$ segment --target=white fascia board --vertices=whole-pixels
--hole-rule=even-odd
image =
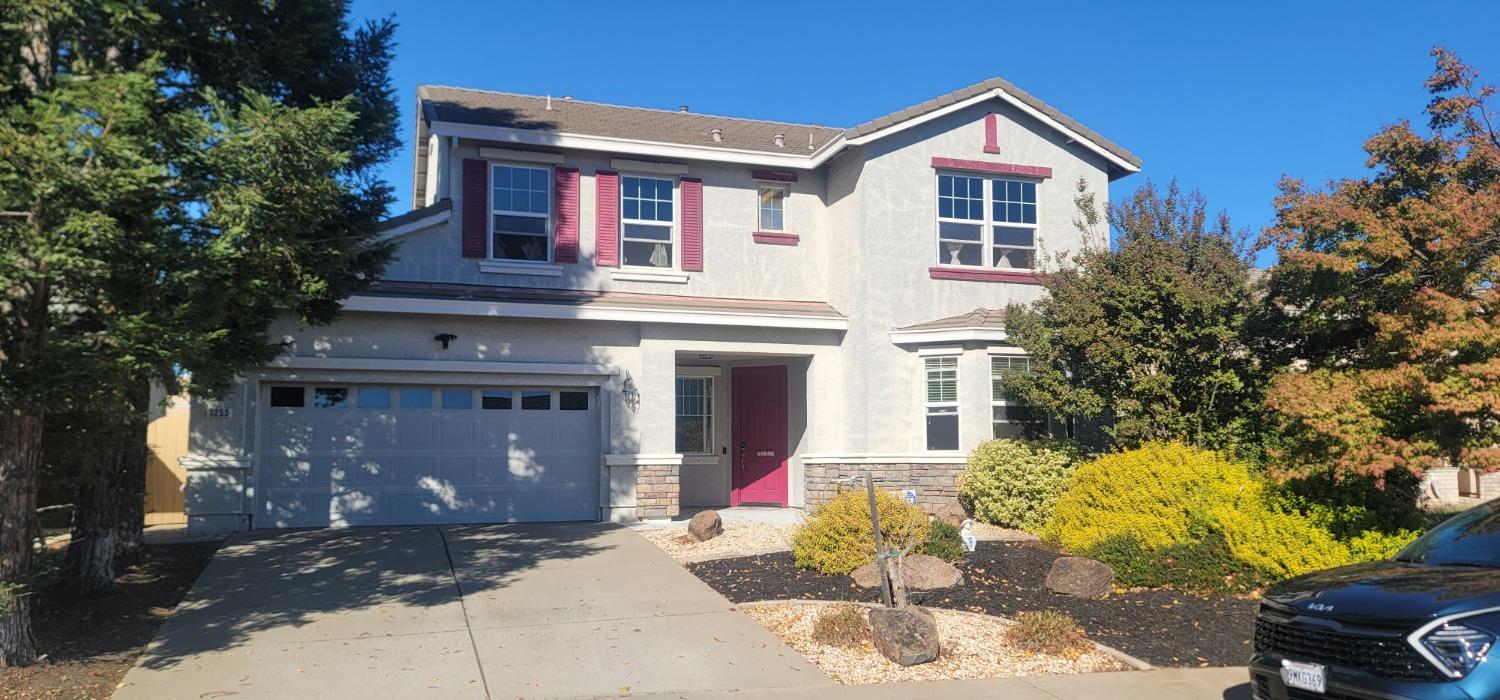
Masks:
[[[428,127],[436,134],[486,141],[596,151],[670,159],[683,159],[733,163],[805,170],[815,168],[821,161],[815,162],[812,154],[780,154],[738,149],[676,144],[601,136],[475,125],[450,122],[432,122]]]
[[[889,334],[892,343],[898,345],[921,345],[943,343],[982,342],[997,342],[1007,340],[1008,336],[1004,329],[988,327],[960,328],[924,330],[892,330]]]
[[[1101,146],[1000,88],[995,88],[988,92],[982,93],[904,122],[849,140],[850,145],[862,145],[939,118],[973,105],[997,98],[1002,100],[1097,154],[1124,170],[1132,173],[1139,172],[1140,168],[1105,149]]]
[[[850,145],[863,145],[945,116],[971,106],[993,99],[996,96],[993,91],[979,94],[939,109],[899,123],[849,140]]]
[[[377,235],[377,241],[384,242],[392,240],[430,228],[444,224],[451,220],[452,212],[451,208],[444,211],[438,212],[428,216],[408,222],[382,232]]]
[[[1000,88],[995,88],[994,93],[1002,99],[1035,118],[1067,136],[1074,141],[1086,147],[1127,172],[1133,173],[1140,172],[1140,168],[1099,145],[1092,140],[1078,133]]]
[[[967,455],[961,452],[923,452],[921,453],[861,453],[805,455],[801,459],[803,464],[960,464],[967,462]]]
[[[344,301],[343,311],[525,318],[568,320],[619,321],[628,322],[835,330],[848,330],[848,320],[844,318],[812,317],[767,313],[700,311],[677,311],[654,309],[610,308],[593,308],[554,304],[353,295]]]
[[[581,363],[552,363],[505,361],[426,360],[402,359],[280,356],[264,366],[268,369],[285,369],[343,371],[475,373],[490,374],[535,374],[591,376],[613,376],[619,373],[617,369],[605,365]]]

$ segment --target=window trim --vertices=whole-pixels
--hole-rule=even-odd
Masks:
[[[556,166],[551,164],[522,162],[488,159],[487,163],[488,169],[488,185],[486,193],[488,218],[486,226],[487,232],[487,253],[483,262],[535,266],[545,266],[554,264],[556,209]],[[495,167],[506,167],[546,171],[548,211],[544,218],[532,212],[519,212],[507,210],[499,210],[494,206]],[[528,218],[543,218],[546,242],[545,258],[541,260],[525,260],[495,257],[495,219],[496,215],[516,216]]]
[[[922,449],[927,452],[952,452],[962,448],[962,412],[961,405],[963,397],[961,366],[962,362],[962,351],[955,349],[950,351],[919,355],[921,371],[920,397],[922,408]],[[935,402],[929,400],[929,386],[930,378],[928,364],[933,360],[953,359],[954,400],[950,402],[939,401]],[[959,431],[957,445],[949,450],[934,450],[928,448],[927,421],[932,415],[954,415]],[[951,411],[933,412],[938,408],[951,408]]]
[[[787,202],[790,198],[792,191],[790,182],[785,182],[757,179],[755,183],[756,198],[755,203],[755,232],[783,235],[792,235],[787,225]],[[781,202],[781,211],[782,219],[781,226],[776,228],[769,228],[762,225],[761,217],[762,211],[761,194],[762,188],[777,188],[783,191]]]
[[[617,199],[618,215],[618,229],[616,235],[620,270],[680,271],[681,249],[681,176],[635,171],[618,173]],[[669,233],[668,243],[671,247],[671,262],[668,266],[632,265],[625,262],[626,223],[651,226],[661,226],[665,222],[626,218],[624,203],[626,197],[624,182],[626,178],[645,179],[670,182],[673,196],[672,203],[673,220],[668,223]],[[637,242],[643,239],[628,239]],[[658,243],[662,241],[650,241]]]
[[[934,174],[934,239],[938,246],[937,268],[958,271],[979,271],[1022,274],[1036,273],[1040,249],[1040,230],[1043,213],[1042,190],[1045,178],[1016,175],[1003,175],[979,173],[940,167]],[[982,219],[960,219],[941,216],[941,188],[938,182],[943,176],[981,179],[983,183]],[[1029,224],[995,221],[993,208],[996,202],[996,183],[1013,181],[1033,184],[1036,188],[1036,223]],[[978,242],[981,248],[981,264],[975,265],[948,262],[942,258],[942,245],[945,240],[941,232],[943,222],[981,226],[981,236]],[[1029,247],[1008,245],[1002,246],[996,242],[995,226],[1025,228],[1032,231],[1033,245]],[[1000,247],[1015,250],[1030,250],[1032,268],[1000,267],[994,264],[994,250]]]
[[[715,376],[708,374],[679,374],[674,380],[674,450],[676,446],[675,441],[677,428],[676,421],[683,416],[675,412],[675,404],[680,395],[676,394],[676,386],[677,380],[704,380],[708,389],[705,405],[707,413],[699,417],[707,418],[707,428],[705,435],[707,440],[706,451],[686,451],[681,454],[689,456],[701,456],[716,455],[714,448],[715,440],[716,415],[714,409],[714,402],[717,398]]]

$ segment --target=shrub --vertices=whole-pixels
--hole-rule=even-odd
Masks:
[[[1007,640],[1021,649],[1034,653],[1075,656],[1089,649],[1090,645],[1082,628],[1066,613],[1047,610],[1032,612],[1022,612],[1018,614],[1016,624],[1008,628],[1005,633]]]
[[[845,603],[823,606],[815,620],[812,635],[814,641],[826,645],[846,647],[859,647],[871,641],[871,631],[868,625],[868,614],[865,608],[854,604]]]
[[[929,534],[922,548],[923,552],[932,556],[951,562],[960,559],[967,551],[963,545],[959,528],[940,521],[935,521],[930,524]]]
[[[1204,532],[1200,520],[1214,506],[1242,507],[1261,498],[1260,484],[1243,465],[1230,462],[1218,454],[1177,443],[1149,443],[1135,450],[1107,455],[1082,465],[1075,471],[1043,534],[1071,552],[1086,552],[1106,540],[1123,535],[1135,536],[1147,549],[1159,549],[1189,541]]]
[[[874,561],[875,553],[867,495],[863,490],[851,490],[841,494],[820,507],[815,515],[796,531],[793,540],[793,551],[796,567],[816,570],[825,574],[845,574],[862,565]],[[930,534],[927,515],[920,509],[889,493],[877,491],[876,499],[882,534],[890,547],[898,549],[908,544],[925,542]]]
[[[1077,469],[1044,534],[1066,549],[1103,561],[1115,569],[1118,583],[1128,586],[1173,586],[1192,590],[1222,592],[1245,590],[1308,572],[1390,556],[1415,535],[1407,531],[1386,535],[1374,530],[1341,540],[1327,524],[1328,518],[1307,515],[1292,506],[1299,501],[1270,486],[1246,466],[1214,453],[1178,444],[1151,443],[1133,451],[1106,456]]]
[[[1061,440],[1000,439],[981,443],[969,456],[967,466],[957,481],[960,495],[970,504],[975,517],[981,521],[1030,530],[1040,529],[1050,519],[1054,505],[1065,490],[1068,478],[1086,455],[1078,443]]]

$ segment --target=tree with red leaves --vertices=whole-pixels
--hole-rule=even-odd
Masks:
[[[1262,318],[1265,352],[1289,368],[1274,379],[1266,403],[1282,420],[1285,438],[1271,450],[1272,464],[1288,472],[1383,477],[1402,469],[1418,475],[1433,467],[1500,468],[1500,255],[1500,141],[1493,86],[1478,84],[1479,73],[1445,48],[1435,48],[1436,70],[1425,86],[1433,96],[1426,108],[1431,133],[1421,134],[1405,121],[1384,128],[1365,143],[1371,175],[1312,189],[1295,179],[1284,179],[1276,201],[1277,219],[1261,240],[1279,254],[1280,263],[1271,276]]]

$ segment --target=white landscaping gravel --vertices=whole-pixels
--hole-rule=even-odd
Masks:
[[[690,535],[685,528],[653,529],[642,529],[637,532],[680,562],[692,562],[713,559],[755,555],[790,550],[793,534],[800,525],[725,521],[723,533],[705,542],[699,542]]]
[[[740,610],[763,625],[841,684],[854,684],[1050,675],[1131,670],[1125,663],[1100,651],[1086,651],[1071,657],[1034,654],[1015,648],[1004,637],[1005,629],[1013,623],[993,617],[928,607],[937,620],[941,649],[940,657],[933,662],[905,668],[888,660],[869,644],[856,648],[829,646],[813,641],[812,630],[817,616],[828,604],[791,602],[743,605]]]

